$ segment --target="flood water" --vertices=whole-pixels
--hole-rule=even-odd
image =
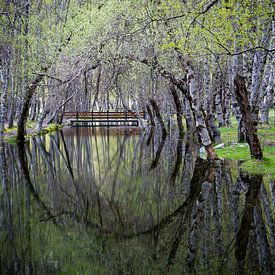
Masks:
[[[230,274],[235,273],[260,274],[272,274],[274,270],[275,240],[275,182],[269,176],[250,175],[240,170],[238,162],[226,160],[213,163],[197,157],[198,148],[192,143],[192,138],[187,136],[182,140],[178,140],[176,135],[162,140],[155,136],[133,133],[116,133],[105,129],[79,128],[71,128],[46,136],[37,137],[27,142],[24,146],[9,144],[2,144],[0,150],[0,168],[1,176],[0,199],[0,274],[196,274]]]

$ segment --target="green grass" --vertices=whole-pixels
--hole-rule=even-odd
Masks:
[[[231,144],[233,142],[237,142],[238,139],[237,134],[237,128],[229,127],[231,128],[226,127],[222,127],[220,128],[219,129],[221,133],[222,141],[222,142],[226,144]]]
[[[216,149],[217,152],[219,157],[228,159],[243,160],[248,160],[251,158],[249,148],[247,144],[244,143],[242,144],[233,145],[229,146],[229,145],[224,148],[220,149]],[[245,147],[240,147],[243,146]]]
[[[273,124],[267,125],[259,125],[258,130],[258,134],[263,152],[264,157],[262,161],[256,160],[251,158],[250,152],[248,144],[244,143],[235,143],[238,141],[237,134],[237,124],[235,118],[232,122],[232,127],[229,128],[225,127],[220,128],[222,142],[225,144],[225,147],[221,149],[217,149],[216,151],[219,157],[222,158],[236,160],[243,160],[242,169],[250,173],[257,174],[271,175],[273,179],[275,177],[275,127]],[[273,117],[269,120],[273,123]],[[271,115],[275,112],[272,110]]]
[[[248,144],[243,143],[243,144],[234,145],[219,149],[216,150],[219,157],[221,158],[237,160],[242,160],[245,162],[241,164],[241,168],[246,171],[253,174],[258,174],[271,175],[275,179],[275,146],[265,146],[263,150],[264,157],[261,161],[257,160],[251,158]],[[243,145],[245,147],[239,147]]]

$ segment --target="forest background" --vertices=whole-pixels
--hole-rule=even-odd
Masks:
[[[275,30],[274,17],[275,0],[211,0],[189,1],[171,0],[163,1],[133,0],[83,1],[57,0],[31,1],[1,0],[0,21],[0,76],[1,82],[0,137],[12,130],[16,132],[18,141],[24,140],[26,132],[26,124],[34,128],[36,133],[41,133],[43,122],[62,124],[62,112],[68,111],[123,110],[145,111],[152,128],[160,128],[163,136],[175,128],[181,139],[186,130],[196,134],[195,139],[204,147],[209,159],[217,158],[214,146],[225,140],[230,145],[234,142],[248,142],[251,151],[238,148],[239,156],[243,158],[247,154],[261,160],[264,154],[269,169],[274,165],[274,116],[270,117],[274,103],[274,34]],[[221,150],[219,156],[233,156],[236,149],[229,146],[226,150]],[[140,118],[141,127],[146,128],[147,124]],[[256,132],[260,127],[261,145]]]

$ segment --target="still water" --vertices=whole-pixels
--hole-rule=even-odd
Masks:
[[[144,134],[132,133],[118,133],[106,129],[73,128],[63,130],[51,135],[33,138],[23,146],[2,144],[0,150],[0,170],[1,176],[0,199],[0,274],[219,274],[245,273],[250,274],[270,274],[274,273],[275,237],[274,211],[275,207],[275,182],[269,176],[249,175],[241,170],[237,162],[225,160],[212,163],[197,157],[198,150],[188,135],[181,141],[175,136],[168,137],[164,140]]]

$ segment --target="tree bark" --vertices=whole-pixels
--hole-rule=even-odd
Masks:
[[[261,90],[262,82],[264,74],[266,62],[267,62],[267,53],[263,51],[257,51],[254,56],[253,65],[252,75],[251,94],[250,98],[251,110],[253,117],[254,123],[258,124],[259,103],[259,99],[261,96],[262,91]],[[269,48],[271,36],[272,28],[272,22],[271,22],[265,27],[267,27],[266,31],[265,31],[261,41],[263,45],[267,48]]]
[[[240,221],[240,226],[236,237],[235,254],[236,258],[238,262],[239,269],[239,273],[242,274],[244,273],[244,263],[246,255],[249,238],[249,234],[252,228],[253,216],[253,212],[255,207],[256,201],[258,197],[263,179],[262,175],[247,176],[241,174],[241,178],[249,183],[249,188],[246,195],[246,201],[241,222]]]
[[[261,114],[260,118],[260,122],[263,123],[269,124],[269,111],[272,106],[273,106],[274,96],[274,79],[272,75],[270,75],[269,83],[266,89],[264,97],[263,102],[260,107]]]
[[[27,87],[25,96],[23,102],[23,106],[21,112],[19,116],[18,122],[17,141],[19,142],[23,142],[25,137],[24,138],[25,132],[25,126],[29,109],[31,100],[34,93],[38,85],[42,80],[43,79],[43,75],[37,75],[30,85]],[[44,72],[46,72],[48,68],[46,67],[41,70]]]
[[[94,98],[92,106],[92,110],[94,110],[96,103],[97,102],[100,89],[100,83],[101,79],[102,69],[101,64],[98,69],[98,74],[96,82],[96,89]]]
[[[40,133],[42,129],[42,126],[43,122],[50,110],[49,109],[45,107],[42,112],[41,117],[39,119],[36,130],[39,134]]]
[[[205,122],[201,109],[200,99],[199,97],[199,93],[196,87],[195,86],[195,79],[193,70],[191,65],[188,61],[187,68],[187,80],[188,88],[191,98],[192,105],[194,117],[196,122],[196,128],[202,143],[207,153],[207,158],[213,160],[218,158],[212,145],[212,142],[207,128]]]
[[[47,124],[49,124],[53,122],[57,115],[59,110],[64,106],[66,106],[66,105],[77,93],[77,91],[75,91],[72,95],[68,97],[65,101],[56,108],[52,115],[47,122]]]
[[[153,127],[154,129],[156,125],[155,124],[155,123],[152,111],[149,105],[146,105],[146,107],[150,120],[152,129]]]
[[[4,79],[3,87],[3,91],[1,97],[0,115],[0,138],[2,138],[4,133],[4,125],[6,113],[7,101],[8,88],[9,78],[9,64],[10,63],[6,62],[3,74],[3,81]]]
[[[253,121],[250,104],[249,105],[248,97],[248,93],[246,88],[245,81],[244,77],[241,76],[237,74],[234,80],[236,98],[240,107],[240,108],[244,122],[245,131],[247,136],[248,142],[250,149],[251,155],[255,158],[261,160],[263,156],[260,144]]]
[[[170,90],[173,97],[176,108],[177,121],[178,125],[179,133],[179,138],[182,139],[184,135],[184,130],[182,120],[182,109],[181,104],[177,91],[172,83],[171,85],[170,83]]]
[[[155,100],[154,99],[150,99],[150,102],[156,114],[156,116],[161,126],[162,132],[163,137],[166,137],[167,133],[167,131],[164,124],[159,108]]]
[[[181,79],[177,79],[173,73],[165,68],[158,64],[157,60],[151,61],[147,59],[138,59],[132,56],[126,57],[131,60],[138,61],[151,67],[155,68],[159,73],[161,75],[172,83],[181,91],[188,101],[193,112],[193,117],[196,123],[198,135],[200,136],[203,147],[204,146],[207,153],[207,157],[210,159],[218,159],[214,149],[207,129],[205,123],[201,110],[200,106],[199,97],[199,92],[195,88],[195,84],[194,75],[193,71],[191,67],[191,61],[186,62],[187,68],[188,73],[186,78]]]

